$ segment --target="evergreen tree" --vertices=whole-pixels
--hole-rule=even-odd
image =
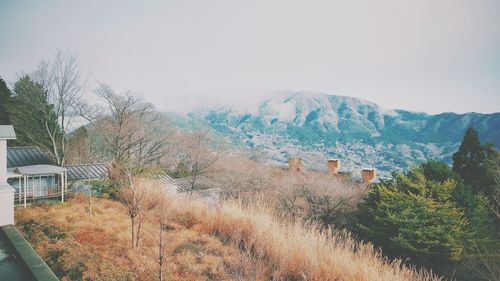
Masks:
[[[12,98],[12,94],[10,90],[4,80],[0,77],[0,125],[8,125],[11,123],[8,112],[8,108],[11,103]]]
[[[413,167],[410,171],[394,173],[392,179],[376,184],[364,202],[360,205],[359,222],[357,226],[358,233],[364,238],[383,248],[383,253],[391,257],[407,259],[411,264],[433,268],[437,272],[444,273],[461,260],[465,247],[468,223],[463,211],[456,203],[454,197],[455,191],[459,183],[453,178],[457,176],[444,164],[431,162],[420,166]]]
[[[493,180],[491,176],[488,176],[488,168],[486,163],[487,159],[491,159],[493,157],[494,149],[492,149],[490,145],[483,147],[481,145],[477,131],[472,128],[468,128],[459,149],[453,156],[453,170],[461,176],[466,184],[469,184],[475,194],[481,193],[487,195],[487,196],[491,194],[493,186]]]
[[[21,145],[36,145],[47,151],[51,151],[53,145],[53,141],[47,133],[47,129],[58,128],[57,117],[53,110],[53,106],[48,103],[47,93],[40,84],[32,81],[30,77],[26,75],[20,78],[14,85],[14,94],[11,105],[9,106],[8,111],[12,123],[15,127],[17,136],[16,144]]]

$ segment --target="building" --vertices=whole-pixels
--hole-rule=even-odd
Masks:
[[[202,176],[198,176],[194,181],[193,177],[177,178],[172,178],[166,174],[159,177],[159,182],[163,184],[168,188],[173,188],[174,193],[175,192],[190,194],[189,195],[203,200],[214,205],[220,201],[220,194],[221,192],[218,184],[209,178]]]
[[[35,199],[54,198],[59,198],[63,203],[68,184],[67,179],[67,169],[56,165],[52,160],[37,147],[9,147],[7,150],[7,181],[15,190],[15,202],[26,206],[27,202]]]
[[[14,208],[13,204],[15,189],[8,183],[7,160],[7,140],[16,139],[16,135],[12,126],[0,125],[0,207],[3,207],[0,211],[0,225],[9,225],[14,224]]]
[[[89,188],[89,184],[94,181],[105,180],[109,178],[109,172],[108,165],[104,163],[90,163],[88,164],[78,164],[65,166],[68,170],[68,188],[70,192],[88,192]]]
[[[108,178],[109,172],[106,164],[102,163],[80,164],[70,165],[63,167],[55,165],[54,161],[37,147],[32,146],[28,147],[7,147],[7,174],[8,182],[15,190],[15,200],[16,204],[22,204],[26,206],[27,203],[36,199],[59,198],[64,202],[64,197],[67,192],[87,192],[89,182],[97,180],[103,180]]]
[[[7,140],[15,139],[16,137],[13,127],[9,125],[0,125],[0,280],[19,281],[58,281],[56,276],[19,232],[14,225],[14,195],[16,191],[8,182],[7,156]],[[24,180],[26,174],[22,174]]]

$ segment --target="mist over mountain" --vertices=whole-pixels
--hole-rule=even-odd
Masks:
[[[238,147],[262,151],[265,158],[281,163],[286,163],[288,157],[302,157],[310,167],[319,169],[324,168],[326,158],[340,158],[344,169],[354,171],[364,167],[375,167],[384,174],[394,170],[405,169],[414,163],[419,163],[429,159],[438,159],[451,163],[451,157],[462,140],[463,134],[468,127],[474,127],[479,133],[482,142],[489,142],[500,148],[500,113],[485,114],[475,113],[458,114],[454,113],[429,114],[402,110],[385,109],[374,103],[356,98],[319,93],[301,92],[289,92],[276,95],[264,101],[255,109],[246,112],[227,107],[214,107],[192,112],[185,116],[175,116],[176,124],[181,127],[202,126],[212,129],[219,134],[228,138]]]

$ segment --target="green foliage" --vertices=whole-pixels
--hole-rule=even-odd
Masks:
[[[463,182],[459,175],[449,168],[448,164],[438,161],[431,160],[426,162],[421,165],[425,178],[432,181],[443,182],[449,179],[453,179],[455,182],[459,183]]]
[[[388,256],[408,258],[409,263],[430,267],[435,271],[450,277],[468,280],[488,280],[497,278],[500,273],[500,228],[495,210],[500,210],[499,206],[494,204],[498,195],[500,168],[500,153],[491,145],[481,146],[477,132],[471,128],[466,132],[459,150],[453,156],[453,171],[443,162],[429,161],[404,173],[394,173],[392,180],[385,181],[375,186],[367,198],[360,206],[359,223],[356,229],[361,236],[370,240],[381,247]]]
[[[55,137],[62,137],[58,124],[56,115],[54,111],[53,106],[48,103],[48,97],[46,92],[41,85],[31,80],[29,76],[22,76],[14,85],[14,96],[8,110],[11,121],[15,128],[17,137],[16,143],[20,145],[36,145],[48,151],[52,148],[53,144],[47,132],[48,129],[52,131],[59,132]]]
[[[191,170],[188,164],[183,161],[180,161],[176,167],[169,175],[174,178],[182,178],[191,176],[192,174]]]
[[[0,77],[0,125],[7,125],[11,124],[11,123],[7,109],[8,109],[12,102],[12,93],[8,87],[7,86],[4,80]]]
[[[22,227],[22,231],[26,239],[30,241],[39,242],[40,237],[48,240],[53,242],[66,237],[66,235],[62,229],[56,226],[44,224],[34,220],[28,220],[23,223]]]
[[[108,199],[113,199],[117,200],[119,197],[120,190],[120,186],[117,184],[109,180],[103,180],[99,181],[96,181],[92,182],[92,190],[93,192],[96,196]]]
[[[489,171],[485,160],[494,158],[496,153],[491,145],[485,146],[486,147],[481,146],[478,134],[475,129],[469,128],[465,134],[459,149],[453,156],[453,170],[461,176],[466,184],[470,185],[475,194],[482,193],[488,195],[492,193],[493,184],[492,177],[488,175]]]
[[[432,162],[411,168],[408,172],[393,173],[393,180],[384,181],[374,186],[368,197],[360,206],[359,222],[357,228],[361,236],[370,240],[382,247],[384,253],[392,257],[398,257],[407,258],[410,263],[421,266],[431,267],[440,272],[444,272],[449,266],[459,261],[464,253],[468,222],[465,217],[463,211],[457,205],[453,196],[458,184],[452,171],[444,165]]]

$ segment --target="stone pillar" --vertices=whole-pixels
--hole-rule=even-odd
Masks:
[[[328,159],[327,164],[327,170],[329,174],[338,174],[338,172],[340,168],[340,160],[338,159]]]
[[[376,170],[373,168],[366,168],[361,171],[361,174],[363,178],[363,182],[365,185],[369,185],[370,184],[375,180],[376,176]]]
[[[295,172],[299,171],[299,172],[304,170],[304,164],[302,158],[298,158],[294,157],[295,158],[289,158],[288,163],[288,170],[291,171]]]

